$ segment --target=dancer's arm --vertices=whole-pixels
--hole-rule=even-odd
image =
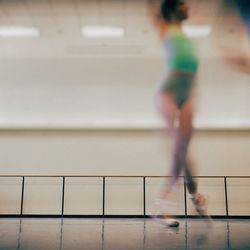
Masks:
[[[165,32],[166,34],[167,26],[168,26],[161,16],[160,11],[160,1],[158,0],[148,0],[148,13],[153,24],[156,28],[158,31],[161,38],[164,38]]]
[[[221,51],[223,56],[224,61],[233,69],[243,73],[250,74],[250,53],[240,53],[239,51],[235,51],[231,49],[224,47],[220,49],[222,50]],[[228,55],[232,55],[233,51],[236,54],[228,58]]]

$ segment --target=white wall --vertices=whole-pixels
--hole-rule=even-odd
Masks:
[[[105,175],[160,175],[165,174],[165,169],[169,165],[170,149],[170,143],[168,139],[164,137],[162,132],[147,130],[86,130],[36,131],[9,130],[0,132],[0,170],[1,174],[76,174],[89,175],[94,174]],[[198,167],[200,175],[250,175],[249,165],[250,159],[249,150],[250,146],[249,135],[249,131],[197,131],[190,149]]]
[[[55,59],[29,59],[3,60],[0,64],[2,71],[0,78],[0,127],[5,128],[71,128],[115,127],[127,128],[139,127],[153,128],[161,127],[161,121],[155,109],[155,91],[164,71],[161,58],[144,57],[120,58],[115,58]],[[197,84],[197,110],[196,123],[197,127],[250,128],[250,76],[235,72],[226,66],[220,59],[202,59]]]
[[[69,175],[159,175],[164,176],[169,168],[170,164],[170,145],[169,141],[163,132],[148,130],[142,130],[20,130],[1,130],[0,135],[0,174]],[[249,131],[230,130],[226,131],[215,130],[205,131],[200,130],[196,133],[190,149],[190,153],[198,170],[197,175],[226,176],[250,176],[249,164],[250,160],[249,150],[250,146],[250,135]],[[65,209],[65,214],[102,214],[102,178],[66,178]],[[34,178],[28,177],[25,182],[25,188],[24,213],[46,213],[57,214],[61,212],[61,198],[62,178]],[[142,178],[133,179],[125,178],[107,178],[106,202],[106,214],[142,214]],[[250,213],[248,195],[250,184],[249,179],[229,179],[228,182],[230,215],[246,215]],[[21,178],[1,179],[0,191],[0,213],[20,213]],[[208,197],[211,213],[217,215],[225,215],[224,179],[199,179],[199,190]],[[169,212],[176,214],[183,214],[184,208],[183,197],[183,184],[181,180],[178,187],[168,200],[174,203]],[[153,198],[160,187],[163,179],[147,179],[146,191],[147,195],[147,214],[152,213]],[[193,208],[189,202],[188,213],[193,214]]]

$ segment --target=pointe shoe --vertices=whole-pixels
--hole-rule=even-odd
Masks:
[[[198,193],[198,194],[191,198],[192,201],[198,214],[202,217],[206,219],[207,219],[207,225],[208,227],[212,227],[212,219],[208,212],[207,200],[206,199],[204,196]]]
[[[165,200],[159,199],[155,199],[154,204],[154,215],[152,217],[156,220],[169,227],[179,227],[179,221],[172,217],[168,215],[164,212],[166,205],[167,207],[167,202]]]
[[[207,202],[206,198],[202,195],[198,193],[198,194],[191,198],[192,201],[198,214],[201,216],[206,216],[204,217],[208,216]]]

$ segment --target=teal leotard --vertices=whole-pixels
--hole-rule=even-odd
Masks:
[[[172,93],[176,100],[176,104],[180,109],[189,97],[192,90],[193,84],[195,80],[195,76],[198,68],[198,58],[195,46],[191,40],[179,29],[170,26],[167,36],[165,39],[164,43],[166,51],[167,67],[169,74],[165,76],[161,84],[160,91],[167,91]]]

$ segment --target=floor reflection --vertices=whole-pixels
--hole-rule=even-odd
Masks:
[[[30,249],[35,250],[48,250],[52,249],[65,250],[84,249],[89,250],[93,249],[110,250],[128,249],[133,250],[189,249],[250,249],[250,220],[215,220],[212,227],[207,227],[202,220],[194,219],[181,220],[180,228],[168,228],[151,219],[53,219],[32,219],[28,218],[18,219],[1,219],[0,220],[0,250],[26,250]]]

